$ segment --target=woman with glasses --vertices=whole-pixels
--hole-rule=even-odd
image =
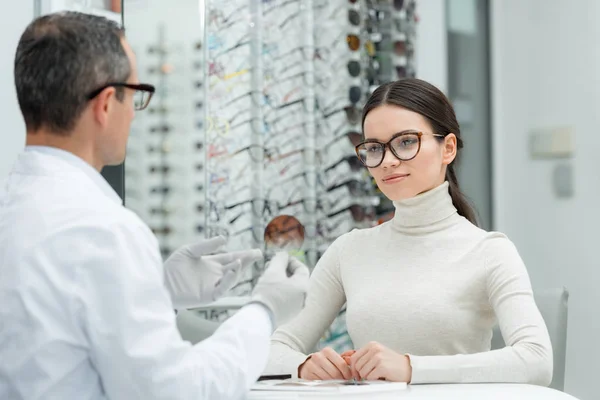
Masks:
[[[452,106],[443,93],[429,83],[416,79],[405,79],[380,86],[371,96],[364,108],[362,123],[364,138],[356,147],[357,156],[368,169],[382,192],[395,204],[395,214],[392,220],[373,228],[353,231],[338,238],[328,249],[315,267],[305,308],[292,322],[279,328],[273,335],[268,371],[274,373],[290,373],[295,377],[313,380],[342,379],[388,380],[415,383],[463,383],[496,382],[530,383],[547,386],[551,382],[553,365],[551,344],[545,323],[535,303],[526,267],[512,242],[501,233],[487,232],[477,227],[475,214],[460,190],[455,167],[462,145],[459,126]],[[339,354],[329,348],[311,353],[345,303],[347,328],[356,351]],[[490,352],[492,330],[498,322],[507,346]]]

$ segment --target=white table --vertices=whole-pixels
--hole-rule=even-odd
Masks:
[[[388,400],[396,399],[441,400],[577,400],[576,398],[562,392],[547,388],[529,385],[503,384],[443,385],[409,385],[406,390],[401,390],[395,393],[380,393],[346,394],[342,395],[334,394],[299,393],[285,392],[251,392],[246,400],[287,400],[302,399],[321,400],[334,398],[339,399],[359,399]]]

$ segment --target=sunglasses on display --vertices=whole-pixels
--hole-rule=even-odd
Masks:
[[[248,212],[242,211],[237,215],[233,217],[233,218],[229,220],[228,224],[231,225],[235,224],[239,219],[245,215],[249,215],[246,213]]]
[[[371,207],[362,206],[358,204],[353,204],[340,210],[329,214],[328,213],[326,218],[332,218],[336,217],[341,214],[345,213],[349,211],[352,216],[353,222],[364,222],[370,220],[375,220],[375,214],[374,212]],[[369,211],[368,208],[371,208]]]
[[[285,153],[281,153],[277,148],[265,150],[268,153],[261,159],[270,162],[277,162],[298,154],[306,153],[308,151],[313,151],[318,163],[322,164],[326,158],[328,149],[333,145],[346,137],[352,145],[353,147],[362,140],[362,136],[356,132],[348,132],[343,134],[335,136],[323,145],[317,145],[318,148],[313,149],[305,148],[300,148],[289,151]],[[250,145],[239,151],[246,151],[253,147],[261,148],[263,146],[255,145]],[[261,158],[249,152],[254,162],[260,162]],[[292,179],[297,176],[293,176],[288,179]],[[285,174],[280,172],[281,176]]]
[[[250,35],[249,33],[245,33],[235,44],[215,55],[211,57],[214,61],[218,60],[218,59],[227,54],[237,49],[245,46],[250,44],[251,42]]]
[[[172,232],[173,231],[171,227],[167,226],[162,226],[164,227],[152,227],[151,230],[155,235],[170,235]]]
[[[299,153],[303,153],[307,150],[303,148],[294,149],[286,152],[282,151],[279,146],[268,147],[256,144],[251,144],[230,153],[224,146],[220,152],[219,151],[209,155],[209,158],[225,158],[229,159],[241,154],[247,153],[252,161],[259,163],[263,161],[271,163],[280,161]],[[287,144],[295,142],[296,140],[285,143]]]
[[[387,142],[381,142],[374,139],[369,139],[359,144],[355,147],[356,153],[360,161],[368,168],[375,168],[381,165],[385,157],[386,149],[389,149],[396,158],[401,161],[409,161],[415,158],[419,152],[421,147],[422,136],[427,135],[444,138],[444,135],[438,134],[408,131],[396,134]]]
[[[347,67],[349,74],[353,77],[357,77],[360,75],[361,71],[361,65],[358,61],[354,60],[352,60],[348,62]]]
[[[378,33],[379,31],[378,27],[385,21],[387,14],[381,10],[376,9],[378,6],[371,4],[368,10],[368,17],[365,22],[365,26],[366,30],[369,34]]]
[[[354,196],[369,196],[369,190],[367,184],[363,181],[355,179],[351,179],[331,186],[326,189],[327,192],[331,192],[336,190],[340,188],[347,188],[350,194]]]
[[[245,205],[250,204],[253,214],[257,216],[274,215],[273,211],[274,205],[271,201],[264,199],[250,199],[228,205],[223,205],[217,202],[209,201],[209,218],[211,222],[217,222],[222,219],[222,215],[231,210]]]
[[[170,110],[166,107],[162,106],[158,106],[154,107],[150,107],[147,111],[151,114],[159,114],[164,115],[168,114]]]
[[[357,35],[353,34],[348,34],[346,38],[347,43],[350,50],[353,51],[358,51],[360,48],[360,43],[361,45],[360,39]]]
[[[398,79],[400,79],[410,77],[415,77],[416,74],[413,68],[411,68],[404,66],[395,66],[396,71]]]
[[[166,63],[159,66],[153,66],[148,68],[148,73],[152,75],[155,74],[167,75],[172,73],[175,68],[172,64],[168,64]]]
[[[252,225],[243,229],[232,232],[228,229],[217,227],[211,227],[207,229],[209,237],[218,236],[223,236],[227,238],[232,237],[239,236],[249,232],[251,232],[254,243],[258,243],[262,241],[263,237],[263,232],[260,226],[256,226]]]
[[[352,217],[355,222],[363,222],[366,220],[371,220],[375,219],[375,213],[371,210],[364,206],[356,204],[353,204],[349,206],[333,213],[327,215],[327,218],[333,218],[350,210]]]
[[[362,91],[360,87],[358,86],[351,86],[349,90],[349,99],[351,104],[355,105],[360,102],[360,101],[362,97]]]
[[[413,45],[405,40],[399,40],[394,42],[394,51],[395,55],[402,57],[402,56],[413,57],[414,55],[414,49]]]
[[[416,35],[416,17],[413,15],[408,16],[405,18],[393,18],[393,22],[395,27],[398,32],[404,33],[408,36],[413,37]]]
[[[299,160],[297,159],[292,161],[279,170],[279,174],[280,176],[284,176],[293,168],[291,167],[297,166],[301,167],[303,165],[302,160]]]
[[[338,113],[343,111],[345,112],[347,121],[352,125],[358,125],[361,120],[362,113],[358,107],[354,106],[346,106],[335,109],[331,111],[323,110],[322,109],[321,113],[324,119],[328,119],[334,115]]]
[[[348,222],[346,218],[340,218],[334,222],[329,224],[325,221],[318,221],[316,228],[316,236],[322,238],[330,238],[334,240],[341,234],[346,232],[340,232],[340,228],[343,224]]]
[[[174,214],[177,210],[173,208],[169,208],[164,206],[159,206],[161,207],[152,207],[150,210],[150,214],[155,215],[160,215],[165,216],[169,215]]]
[[[300,140],[296,134],[295,135],[296,131],[303,132],[300,128],[304,128],[309,123],[306,121],[304,121],[290,125],[286,125],[285,123],[278,125],[274,118],[273,122],[266,119],[263,119],[263,131],[267,136],[264,142],[265,146],[269,146],[269,144],[284,134],[288,134],[288,135],[293,133],[296,138],[286,140],[286,143],[291,143],[295,141]],[[289,119],[284,122],[291,122]]]
[[[360,15],[357,11],[353,9],[349,9],[348,12],[348,20],[351,25],[355,26],[359,26],[361,20]]]
[[[150,174],[155,174],[159,173],[163,174],[167,174],[171,171],[171,167],[166,165],[156,166],[155,164],[154,166],[150,166],[148,169]]]
[[[171,53],[172,53],[176,50],[165,46],[157,45],[159,46],[149,46],[147,49],[147,53],[151,55],[159,54],[161,55],[165,55]]]
[[[281,30],[283,30],[287,24],[297,18],[305,12],[302,10],[300,11],[298,11],[288,16],[279,24],[278,28]]]
[[[171,148],[169,144],[165,143],[162,144],[157,146],[149,145],[147,148],[148,153],[156,153],[154,152],[161,153],[167,153],[171,152]]]
[[[340,165],[347,162],[352,172],[357,172],[363,169],[364,165],[357,157],[353,155],[349,155],[339,160],[330,166],[324,169],[324,173],[326,174],[335,169]],[[358,132],[357,135],[361,135]]]
[[[304,198],[296,200],[290,200],[286,203],[279,206],[279,211],[284,211],[292,207],[301,205],[306,213],[314,213],[315,211],[320,209],[320,203],[313,198]]]
[[[171,132],[172,128],[168,125],[157,125],[159,126],[154,126],[150,127],[150,132],[153,133],[167,133]]]
[[[274,0],[262,0],[263,4],[263,6],[266,5],[271,5],[271,3],[276,3],[271,7],[267,8],[263,11],[263,15],[266,15],[274,11],[284,7],[291,4],[297,3],[302,0],[287,0],[279,2]]]
[[[217,8],[210,8],[208,19],[208,24],[217,28],[223,31],[241,19],[235,20],[232,18],[237,14],[242,14],[241,12],[249,7],[248,4],[240,7],[236,7],[231,13],[225,16],[222,10]]]
[[[170,193],[172,188],[166,185],[162,185],[160,186],[156,186],[151,188],[150,191],[151,194],[160,194],[165,195]]]

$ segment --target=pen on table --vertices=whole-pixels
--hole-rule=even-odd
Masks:
[[[293,375],[289,374],[282,374],[280,375],[263,375],[258,378],[258,381],[273,380],[280,380],[291,379]]]

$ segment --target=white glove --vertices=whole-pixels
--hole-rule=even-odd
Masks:
[[[258,281],[251,298],[251,302],[255,302],[260,303],[267,307],[272,313],[274,318],[274,328],[284,324],[295,317],[303,308],[309,284],[309,270],[306,266],[296,259],[283,252],[278,252],[269,263],[264,273]]]
[[[184,246],[175,251],[166,261],[164,265],[165,275],[165,284],[171,296],[175,310],[197,307],[215,301],[233,287],[238,281],[243,270],[263,258],[262,252],[258,249],[218,254],[212,254],[220,251],[227,241],[222,235],[214,238],[200,241],[194,244]]]

